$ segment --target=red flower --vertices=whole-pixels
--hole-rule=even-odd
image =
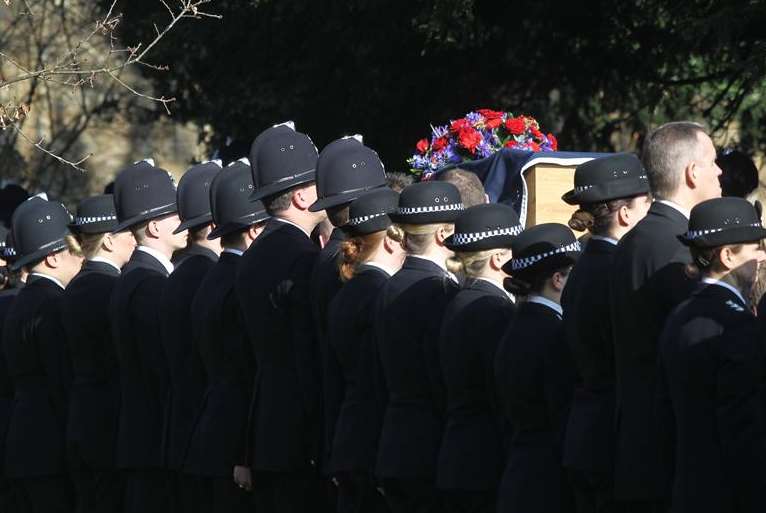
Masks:
[[[530,131],[534,138],[535,138],[541,141],[545,138],[538,128],[534,127],[532,127]]]
[[[514,140],[512,139],[505,142],[504,147],[509,148],[514,148],[518,146],[518,143]]]
[[[519,135],[523,134],[526,128],[526,125],[523,117],[517,117],[515,118],[510,118],[505,121],[505,127],[508,132],[513,135]]]
[[[423,138],[417,142],[416,147],[417,151],[421,154],[425,154],[427,152],[429,145],[429,143],[427,139]]]
[[[477,148],[482,141],[482,137],[480,133],[476,130],[472,128],[464,128],[459,131],[458,136],[458,141],[459,145],[470,151],[471,153],[475,153]]]
[[[459,133],[462,129],[472,128],[468,120],[462,118],[451,122],[450,129],[453,133]]]
[[[542,150],[541,149],[540,145],[535,142],[531,141],[529,143],[529,149],[534,152],[539,152]]]
[[[550,143],[552,151],[557,151],[558,147],[557,139],[556,138],[552,133],[547,133],[547,137]]]
[[[446,147],[448,144],[448,139],[445,135],[441,137],[437,138],[434,142],[432,147],[433,151],[439,151]]]
[[[494,129],[500,126],[503,122],[502,117],[504,113],[500,111],[496,111],[489,109],[479,109],[477,112],[482,115],[485,119],[485,127],[489,129]]]

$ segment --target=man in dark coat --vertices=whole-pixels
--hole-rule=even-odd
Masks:
[[[130,232],[110,233],[118,225],[112,195],[100,195],[81,200],[72,228],[76,233],[86,259],[81,270],[66,288],[62,302],[62,319],[68,341],[69,355],[74,369],[67,430],[67,450],[70,471],[76,488],[78,513],[108,513],[121,510],[123,489],[120,477],[115,465],[115,450],[120,400],[119,371],[109,318],[109,301],[121,269],[129,259],[136,242]]]
[[[34,196],[20,205],[13,214],[12,226],[18,259],[12,264],[15,269],[25,265],[30,272],[27,284],[19,293],[8,311],[3,328],[2,348],[14,394],[14,406],[5,440],[5,475],[13,481],[17,500],[15,512],[72,512],[74,504],[70,482],[66,474],[65,433],[71,377],[71,371],[61,319],[60,303],[65,287],[78,271],[82,261],[77,243],[67,229],[71,217],[63,205]]]
[[[702,282],[696,292],[670,315],[660,338],[661,397],[667,397],[675,419],[675,472],[671,511],[679,513],[763,512],[766,508],[766,424],[762,391],[765,378],[763,336],[746,298],[755,283],[758,266],[766,260],[766,254],[761,244],[766,235],[757,210],[744,199],[729,197],[708,200],[692,208],[688,231],[679,238],[690,248],[694,263],[689,272],[701,273]]]
[[[310,279],[319,249],[310,239],[311,231],[325,218],[324,211],[310,212],[308,208],[316,201],[315,172],[317,156],[316,148],[308,137],[284,124],[265,131],[254,141],[251,154],[255,192],[251,199],[262,199],[272,219],[256,241],[242,257],[235,287],[247,325],[247,329],[258,367],[248,430],[249,440],[248,461],[253,471],[261,512],[307,512],[322,500],[317,471],[320,418],[320,374],[316,336],[309,294]]]
[[[210,189],[210,200],[215,228],[206,236],[212,240],[220,240],[223,250],[220,259],[206,274],[195,295],[189,321],[193,328],[193,350],[204,366],[207,386],[185,459],[184,473],[196,477],[198,512],[203,513],[244,513],[250,510],[252,481],[249,468],[244,468],[247,420],[256,367],[247,333],[246,324],[234,289],[237,269],[242,254],[260,234],[268,217],[261,202],[249,200],[253,188],[249,162],[244,158],[227,166],[213,179]],[[232,480],[233,470],[236,481]]]
[[[164,415],[169,385],[168,363],[162,346],[161,325],[161,297],[168,277],[173,270],[170,258],[174,251],[184,246],[186,232],[174,233],[180,222],[177,212],[176,189],[170,174],[147,161],[141,161],[121,171],[116,180],[114,192],[119,231],[130,229],[138,244],[113,290],[110,305],[110,318],[120,371],[121,396],[122,400],[119,419],[116,464],[124,473],[126,493],[123,512],[167,512],[169,492],[162,451]]]
[[[161,304],[163,314],[161,320],[162,341],[169,368],[170,386],[168,400],[166,404],[163,451],[171,482],[172,501],[178,511],[188,511],[194,506],[195,484],[185,479],[183,474],[179,474],[184,462],[185,454],[206,386],[204,370],[198,354],[192,347],[194,328],[191,304],[198,288],[207,273],[215,264],[221,249],[219,241],[206,239],[213,227],[209,196],[211,183],[221,168],[216,161],[192,166],[180,179],[177,192],[178,211],[181,222],[174,232],[178,233],[188,230],[187,245],[180,260],[165,284]]]
[[[646,217],[621,239],[614,257],[611,285],[613,339],[616,365],[616,410],[615,497],[625,511],[647,512],[662,511],[668,496],[672,466],[669,462],[672,426],[663,425],[655,406],[657,368],[657,342],[660,331],[669,312],[690,294],[694,284],[683,274],[683,266],[689,262],[689,252],[675,237],[686,230],[689,210],[699,202],[720,195],[719,170],[715,163],[715,148],[700,124],[676,121],[659,127],[648,136],[643,153],[643,161],[655,200]]]

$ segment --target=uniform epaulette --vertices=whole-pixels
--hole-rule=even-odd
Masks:
[[[732,309],[738,312],[744,312],[745,308],[735,302],[731,300],[727,300],[725,304],[731,308]]]

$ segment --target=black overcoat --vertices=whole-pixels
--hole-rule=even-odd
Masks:
[[[12,288],[0,292],[0,482],[5,475],[4,467],[5,457],[5,444],[4,442],[10,420],[14,398],[13,386],[9,375],[2,343],[2,336],[4,323],[11,306],[20,289],[18,288]],[[2,499],[2,493],[0,493],[0,502]]]

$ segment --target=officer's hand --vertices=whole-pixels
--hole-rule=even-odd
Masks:
[[[233,478],[235,483],[241,488],[249,492],[252,488],[252,478],[251,471],[249,467],[245,466],[235,465],[233,472]]]

